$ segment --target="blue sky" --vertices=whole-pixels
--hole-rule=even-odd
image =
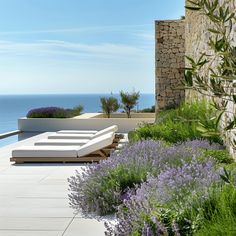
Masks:
[[[154,20],[161,19],[177,19],[184,14],[184,0],[63,0],[0,0],[0,75],[1,81],[0,94],[67,93],[116,93],[122,90],[130,91],[134,89],[144,93],[154,93]]]

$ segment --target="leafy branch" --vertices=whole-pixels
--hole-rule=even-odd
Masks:
[[[227,110],[228,103],[236,104],[235,86],[236,82],[236,47],[233,46],[232,35],[234,31],[232,26],[236,24],[236,13],[229,7],[234,4],[232,0],[227,0],[220,4],[218,0],[210,1],[212,0],[188,0],[188,3],[186,7],[188,10],[198,12],[209,20],[210,26],[208,29],[210,36],[207,43],[212,52],[209,56],[206,52],[202,52],[199,58],[196,59],[186,56],[190,66],[185,69],[185,80],[184,82],[185,88],[194,90],[203,95],[211,98],[217,110],[219,111],[218,118],[215,118],[217,126],[220,126],[220,121],[223,114],[227,113],[231,114],[231,118],[223,129],[227,131],[234,129],[236,126],[236,117],[234,113]],[[199,128],[207,135],[216,132],[212,130],[207,130],[204,126]]]

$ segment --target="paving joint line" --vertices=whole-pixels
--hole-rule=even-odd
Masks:
[[[68,224],[61,236],[64,236],[67,230],[70,226],[74,220],[75,218],[78,214],[77,212],[75,215],[74,213],[74,215]]]

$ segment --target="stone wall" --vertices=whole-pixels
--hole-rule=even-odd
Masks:
[[[156,106],[157,110],[169,107],[173,107],[179,105],[183,101],[185,97],[185,93],[181,86],[181,82],[184,78],[185,56],[185,24],[184,20],[172,20],[168,21],[155,21],[156,43],[155,61],[156,63]]]
[[[195,12],[186,10],[185,25],[185,53],[186,55],[194,58],[198,58],[202,52],[206,52],[208,54],[215,54],[210,49],[207,43],[209,39],[210,35],[208,29],[211,24],[208,19],[204,16],[199,14],[199,12]],[[236,151],[233,144],[233,140],[235,139],[235,129],[230,132],[221,131],[224,137],[225,143],[231,153],[236,160]],[[236,114],[236,106],[232,102],[228,102],[227,111],[223,116],[221,122],[223,128],[227,122],[233,117],[233,114]],[[202,95],[197,94],[192,91],[186,91],[186,99],[190,99],[202,97]],[[236,44],[236,30],[231,36],[232,43]],[[231,10],[235,10],[234,4],[236,4],[236,0],[231,0]],[[213,68],[217,66],[217,62],[211,66]],[[207,71],[203,70],[203,74],[207,74]],[[221,3],[226,0],[219,0],[219,3]],[[188,63],[186,59],[186,65]],[[186,5],[188,1],[186,0]],[[236,89],[235,92],[236,94]]]
[[[185,55],[195,59],[200,57],[201,53],[204,52],[208,52],[206,53],[211,54],[214,52],[211,52],[207,43],[210,36],[210,35],[207,29],[211,26],[209,22],[205,16],[199,14],[199,12],[186,10],[185,15],[185,36],[186,34],[185,43]],[[200,97],[201,98],[202,96],[190,90],[185,91],[186,99],[191,99]],[[189,60],[185,59],[186,67],[188,66],[188,61]],[[187,4],[187,0],[186,1],[186,6]]]

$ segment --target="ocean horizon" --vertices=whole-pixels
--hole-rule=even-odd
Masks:
[[[0,133],[16,130],[17,128],[17,120],[21,117],[25,117],[29,110],[41,107],[54,106],[66,108],[72,108],[81,104],[84,108],[83,112],[101,112],[100,97],[105,96],[110,96],[111,94],[38,94],[34,95],[28,94],[24,95],[20,94],[16,95],[11,95],[0,95],[0,111],[1,109],[0,118]],[[142,93],[141,92],[140,97],[138,104],[135,109],[138,110],[151,107],[155,104],[155,98],[154,94]],[[13,136],[6,139],[0,140],[0,147],[17,141],[17,136]],[[119,94],[112,94],[115,97],[119,99]]]

